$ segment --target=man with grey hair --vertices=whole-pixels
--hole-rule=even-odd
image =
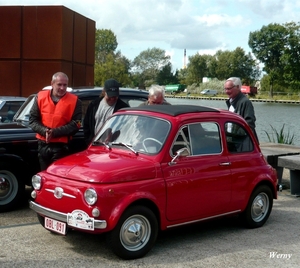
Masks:
[[[256,119],[253,105],[246,95],[241,92],[241,86],[242,86],[240,78],[236,77],[230,77],[225,81],[224,90],[227,95],[228,95],[229,99],[226,100],[226,104],[228,108],[229,111],[236,113],[243,117],[247,122],[251,128],[258,141],[258,139],[255,128],[255,123]]]
[[[78,132],[81,126],[82,116],[82,104],[76,95],[67,92],[69,78],[64,72],[57,72],[52,76],[51,85],[51,90],[41,90],[36,96],[30,112],[29,125],[36,134],[36,137],[38,141],[38,154],[41,170],[45,170],[48,166],[58,159],[68,155],[70,153],[68,145],[73,136]]]
[[[157,85],[153,85],[149,88],[148,92],[149,90],[148,100],[140,105],[140,106],[147,105],[153,105],[157,104],[170,105],[164,98],[165,94],[164,89],[162,86]]]

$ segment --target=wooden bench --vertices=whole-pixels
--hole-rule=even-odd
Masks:
[[[282,180],[283,168],[285,168],[285,166],[280,166],[278,165],[278,161],[279,157],[289,156],[298,155],[300,154],[300,147],[295,146],[291,145],[272,143],[262,143],[264,144],[260,144],[260,146],[262,153],[267,161],[272,167],[276,169],[277,173],[278,180],[278,184],[280,185],[282,184]]]
[[[300,155],[289,155],[287,156],[279,156],[278,159],[278,163],[277,163],[279,167],[282,167],[290,170],[290,188],[291,194],[296,196],[300,196]]]

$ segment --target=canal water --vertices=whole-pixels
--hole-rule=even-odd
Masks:
[[[286,137],[289,131],[291,137],[294,134],[293,145],[300,146],[300,105],[298,104],[277,103],[261,102],[253,102],[256,118],[256,129],[257,133],[260,143],[269,142],[266,131],[272,139],[272,135],[277,143],[276,136],[272,129],[272,127],[278,132],[280,132],[284,124],[284,134]],[[224,109],[227,109],[225,102],[225,100],[212,100],[200,99],[170,98],[166,98],[167,101],[172,104],[183,104],[200,105]]]

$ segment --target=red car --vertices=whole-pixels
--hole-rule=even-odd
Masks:
[[[107,233],[109,244],[115,254],[124,259],[132,259],[142,257],[153,247],[159,231],[178,226],[228,215],[240,214],[245,224],[251,228],[261,227],[267,220],[273,207],[273,199],[277,199],[277,180],[276,171],[267,163],[251,130],[245,121],[240,116],[227,111],[207,107],[183,105],[153,105],[122,109],[108,119],[87,150],[69,156],[55,162],[45,171],[39,173],[32,178],[33,189],[30,207],[37,212],[40,223],[48,230],[65,235],[69,229],[98,234]]]

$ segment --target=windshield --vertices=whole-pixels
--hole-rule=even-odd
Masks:
[[[155,154],[159,152],[163,146],[170,130],[170,122],[157,118],[145,116],[137,115],[126,115],[116,115],[110,118],[104,125],[96,136],[94,140],[93,145],[98,146],[103,144],[121,146],[122,144],[130,147],[137,152],[142,152],[146,153]]]
[[[20,108],[17,112],[14,118],[14,121],[18,121],[18,122],[22,121],[23,123],[26,122],[28,123],[29,121],[30,111],[32,106],[33,106],[35,95],[30,95],[25,102]]]

